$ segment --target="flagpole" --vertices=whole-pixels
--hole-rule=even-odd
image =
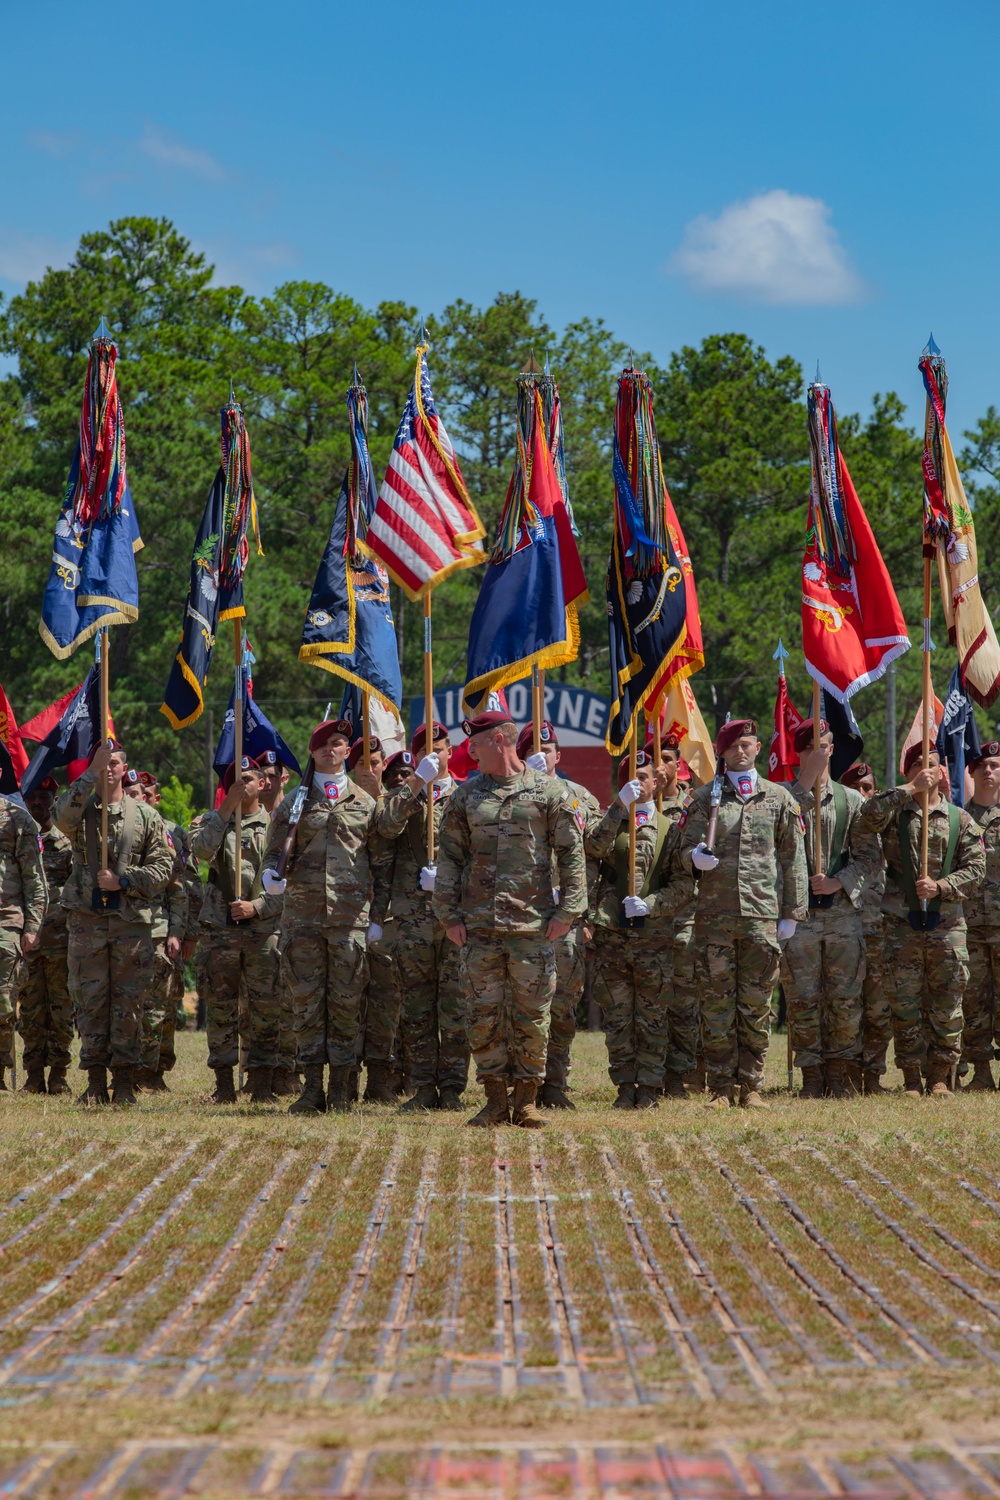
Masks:
[[[634,897],[636,893],[637,814],[634,800],[629,807],[629,853],[628,876],[628,895]],[[637,776],[637,729],[638,715],[632,720],[632,732],[629,747],[629,779],[634,781]]]
[[[432,592],[429,586],[424,597],[424,677],[425,699],[425,755],[433,745],[431,725],[434,717],[433,688],[432,615]],[[432,791],[428,790],[427,799],[427,816],[426,839],[427,861],[428,865],[434,865],[435,859],[434,804]]]
[[[109,673],[109,629],[106,625],[101,632],[101,678],[100,682],[101,702],[102,743],[106,743],[110,736]],[[101,828],[100,869],[108,868],[109,829],[108,816],[109,783],[107,767],[102,773],[101,790]]]
[[[821,805],[822,777],[821,771],[817,771],[817,776],[814,787],[814,873],[820,875],[825,873],[824,868],[822,838],[822,809]],[[821,739],[820,726],[820,685],[814,678],[813,683],[813,752],[819,752]]]
[[[370,772],[371,768],[370,737],[370,693],[366,690],[362,690],[362,704],[363,766],[365,770]]]
[[[653,742],[653,754],[654,776],[656,784],[656,805],[658,813],[662,814],[663,808],[663,796],[659,778],[659,772],[662,760],[661,723],[661,710],[658,706],[654,721]]]
[[[234,632],[234,676],[235,680],[234,703],[235,716],[234,721],[234,780],[241,779],[241,765],[243,753],[243,697],[242,664],[243,657],[242,642],[242,620],[238,617],[233,620]],[[242,899],[242,795],[236,805],[234,818],[235,842],[234,886],[236,899]]]
[[[535,663],[532,668],[532,709],[533,731],[533,753],[538,754],[541,749],[541,727],[544,686],[544,671]]]
[[[927,770],[929,762],[931,707],[933,695],[931,673],[931,557],[925,549],[924,562],[924,618],[922,712],[922,768]],[[921,794],[922,821],[921,832],[921,878],[926,879],[928,874],[929,810],[929,792],[925,790]],[[927,911],[926,900],[921,900],[921,909]]]

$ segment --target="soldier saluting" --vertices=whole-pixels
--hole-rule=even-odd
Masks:
[[[761,779],[754,765],[761,748],[755,721],[745,718],[725,723],[716,740],[722,781],[713,849],[705,847],[712,814],[713,785],[698,788],[682,820],[680,861],[698,880],[695,939],[702,977],[702,1036],[712,1108],[731,1107],[738,1084],[740,1107],[768,1108],[759,1093],[769,1039],[772,992],[779,976],[780,942],[788,941],[807,911],[808,886],[801,819],[796,801],[787,788]]]
[[[488,1103],[470,1123],[486,1127],[509,1122],[535,1129],[545,1123],[534,1104],[544,1073],[551,1004],[556,984],[555,941],[565,935],[586,907],[586,877],[581,818],[574,814],[572,798],[561,782],[524,766],[516,752],[517,728],[507,712],[492,709],[464,722],[471,757],[482,773],[456,788],[442,824],[433,900],[434,910],[452,943],[462,946],[470,989],[469,1041]],[[554,902],[553,855],[558,878],[559,902]],[[508,1080],[514,1081],[513,1115],[508,1103]]]

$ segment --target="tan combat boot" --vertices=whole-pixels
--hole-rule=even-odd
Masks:
[[[396,1099],[392,1084],[392,1070],[389,1063],[373,1061],[367,1065],[367,1072],[364,1103],[394,1104]]]
[[[336,1067],[331,1066],[330,1070],[327,1097],[327,1110],[337,1112],[348,1112],[357,1101],[359,1069],[355,1066],[348,1065]]]
[[[461,1112],[464,1108],[462,1095],[463,1090],[455,1086],[441,1089],[438,1096],[438,1109],[448,1112]]]
[[[802,1085],[799,1098],[813,1100],[823,1098],[824,1072],[822,1065],[807,1065],[801,1068],[802,1076]]]
[[[636,1110],[646,1110],[658,1108],[659,1099],[658,1090],[650,1086],[641,1084],[637,1086],[635,1105]]]
[[[748,1084],[742,1083],[740,1087],[739,1098],[739,1107],[745,1109],[752,1109],[771,1110],[771,1105],[765,1101],[759,1092]]]
[[[618,1093],[616,1098],[611,1108],[635,1110],[636,1106],[637,1087],[634,1082],[617,1084]]]
[[[869,1068],[863,1070],[862,1079],[862,1092],[865,1096],[880,1095],[888,1092],[882,1089],[880,1071],[876,1068]]]
[[[424,1113],[438,1108],[439,1101],[436,1086],[432,1084],[426,1084],[420,1086],[412,1097],[398,1108],[400,1113]]]
[[[111,1103],[107,1081],[107,1069],[103,1066],[96,1066],[87,1068],[88,1080],[87,1087],[78,1099],[79,1103],[90,1106],[107,1105]]]
[[[575,1111],[575,1105],[569,1098],[565,1088],[556,1082],[545,1082],[542,1087],[538,1099],[539,1107]]]
[[[946,1062],[935,1060],[928,1063],[927,1078],[927,1092],[929,1096],[940,1098],[954,1098],[950,1085],[951,1066]]]
[[[538,1080],[515,1079],[512,1109],[512,1123],[516,1126],[532,1129],[544,1128],[548,1123],[538,1111],[535,1103],[538,1090]]]
[[[685,1101],[689,1098],[684,1081],[684,1076],[680,1073],[668,1070],[665,1074],[663,1093],[665,1098]]]
[[[297,1098],[301,1091],[299,1080],[294,1069],[286,1067],[275,1067],[272,1072],[271,1088],[274,1095],[278,1098],[290,1097]]]
[[[702,1107],[714,1110],[727,1110],[733,1107],[733,1090],[731,1086],[713,1086],[710,1100],[704,1102]]]
[[[324,1069],[323,1064],[304,1066],[305,1083],[299,1098],[292,1103],[287,1112],[291,1115],[308,1115],[325,1113],[327,1108],[326,1098],[324,1090]]]
[[[234,1078],[234,1067],[218,1066],[213,1069],[216,1077],[216,1085],[209,1102],[216,1104],[235,1104],[237,1100]]]
[[[919,1063],[902,1064],[902,1069],[904,1080],[904,1094],[909,1097],[922,1097],[924,1091],[921,1073],[921,1067]]]
[[[827,1095],[833,1099],[844,1099],[853,1097],[853,1092],[849,1087],[843,1060],[829,1060],[825,1066]]]
[[[487,1128],[509,1124],[511,1119],[508,1102],[507,1084],[505,1078],[495,1075],[488,1075],[482,1080],[486,1096],[486,1103],[479,1113],[466,1122],[468,1126]]]
[[[964,1092],[996,1091],[996,1086],[994,1082],[989,1062],[977,1062],[974,1067],[973,1077],[965,1088]]]

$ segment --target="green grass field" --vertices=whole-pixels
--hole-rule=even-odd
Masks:
[[[0,1103],[0,1398],[7,1410],[0,1453],[0,1495],[290,1494],[599,1496],[755,1493],[1000,1494],[1000,1464],[987,1450],[1000,1435],[1000,1097],[800,1103],[784,1094],[784,1039],[777,1037],[768,1076],[772,1113],[712,1113],[693,1100],[639,1115],[611,1111],[602,1037],[580,1036],[575,1049],[575,1114],[556,1114],[546,1132],[465,1130],[463,1115],[403,1116],[377,1105],[318,1119],[289,1118],[283,1108],[211,1108],[204,1036],[182,1033],[171,1091],[128,1111],[85,1112],[69,1100],[6,1095]]]

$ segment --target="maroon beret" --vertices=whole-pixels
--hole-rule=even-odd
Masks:
[[[133,769],[128,769],[123,778],[124,783],[130,785],[142,784],[141,773]]]
[[[745,735],[758,736],[757,723],[751,719],[730,719],[718,732],[716,743],[716,751],[720,755],[734,744],[737,740]]]
[[[284,769],[283,765],[274,749],[267,749],[260,754],[257,758],[257,764],[262,770],[269,771],[276,768]]]
[[[99,739],[88,756],[88,765],[91,764],[98,750],[105,741]],[[113,752],[123,752],[124,747],[116,738],[111,738],[111,746]]]
[[[810,717],[803,720],[794,730],[792,739],[793,749],[797,754],[811,747],[813,739],[814,719]],[[820,736],[829,732],[829,723],[821,717],[820,722]]]
[[[519,757],[533,752],[534,734],[533,723],[524,727],[518,737],[516,744],[516,750]],[[542,720],[540,726],[540,746],[554,744],[558,747],[558,741],[554,726],[547,720]]]
[[[1000,757],[1000,742],[991,741],[981,745],[978,753],[967,762],[967,766],[970,771],[974,771],[986,758]]]
[[[158,785],[158,779],[152,772],[142,770],[137,773],[139,781],[146,787]]]
[[[672,750],[680,759],[680,740],[675,734],[669,733],[661,737],[661,752],[665,750]],[[645,742],[645,752],[652,757],[655,749],[655,740],[650,736]]]
[[[414,763],[414,756],[410,751],[404,750],[394,752],[387,760],[383,770],[383,776],[397,767],[413,768]]]
[[[235,778],[235,761],[225,768],[221,778],[221,783],[224,791],[228,793],[232,786]],[[258,761],[248,756],[242,756],[241,761],[241,772],[249,769],[254,770],[261,770]]]
[[[38,783],[34,789],[35,792],[47,792],[54,795],[59,793],[59,786],[57,781],[51,776],[46,776]]]
[[[350,721],[345,719],[323,721],[315,728],[310,738],[308,747],[311,754],[321,747],[336,734],[340,735],[350,743],[353,737],[353,727]]]
[[[622,756],[618,769],[618,785],[620,789],[629,778],[629,756]],[[636,769],[653,765],[652,755],[645,750],[639,750],[636,756]]]
[[[902,766],[903,774],[907,775],[916,764],[922,761],[923,752],[922,747],[922,739],[906,749],[904,753]],[[937,755],[936,745],[932,742],[929,747],[929,755]]]
[[[463,731],[467,736],[471,737],[477,734],[515,722],[509,712],[501,710],[487,710],[471,718],[466,718],[463,722]]]
[[[856,762],[846,769],[839,779],[843,785],[856,789],[860,781],[866,777],[870,777],[877,783],[876,775],[871,765],[865,762]]]
[[[420,724],[412,735],[409,748],[413,755],[419,754],[424,748],[426,744],[426,724]],[[449,731],[442,722],[434,720],[431,726],[432,736],[431,745],[439,740],[449,738]]]
[[[353,770],[363,756],[364,741],[363,736],[353,742],[347,757],[346,764],[348,770]],[[369,753],[381,752],[383,748],[382,743],[377,736],[369,736]]]

